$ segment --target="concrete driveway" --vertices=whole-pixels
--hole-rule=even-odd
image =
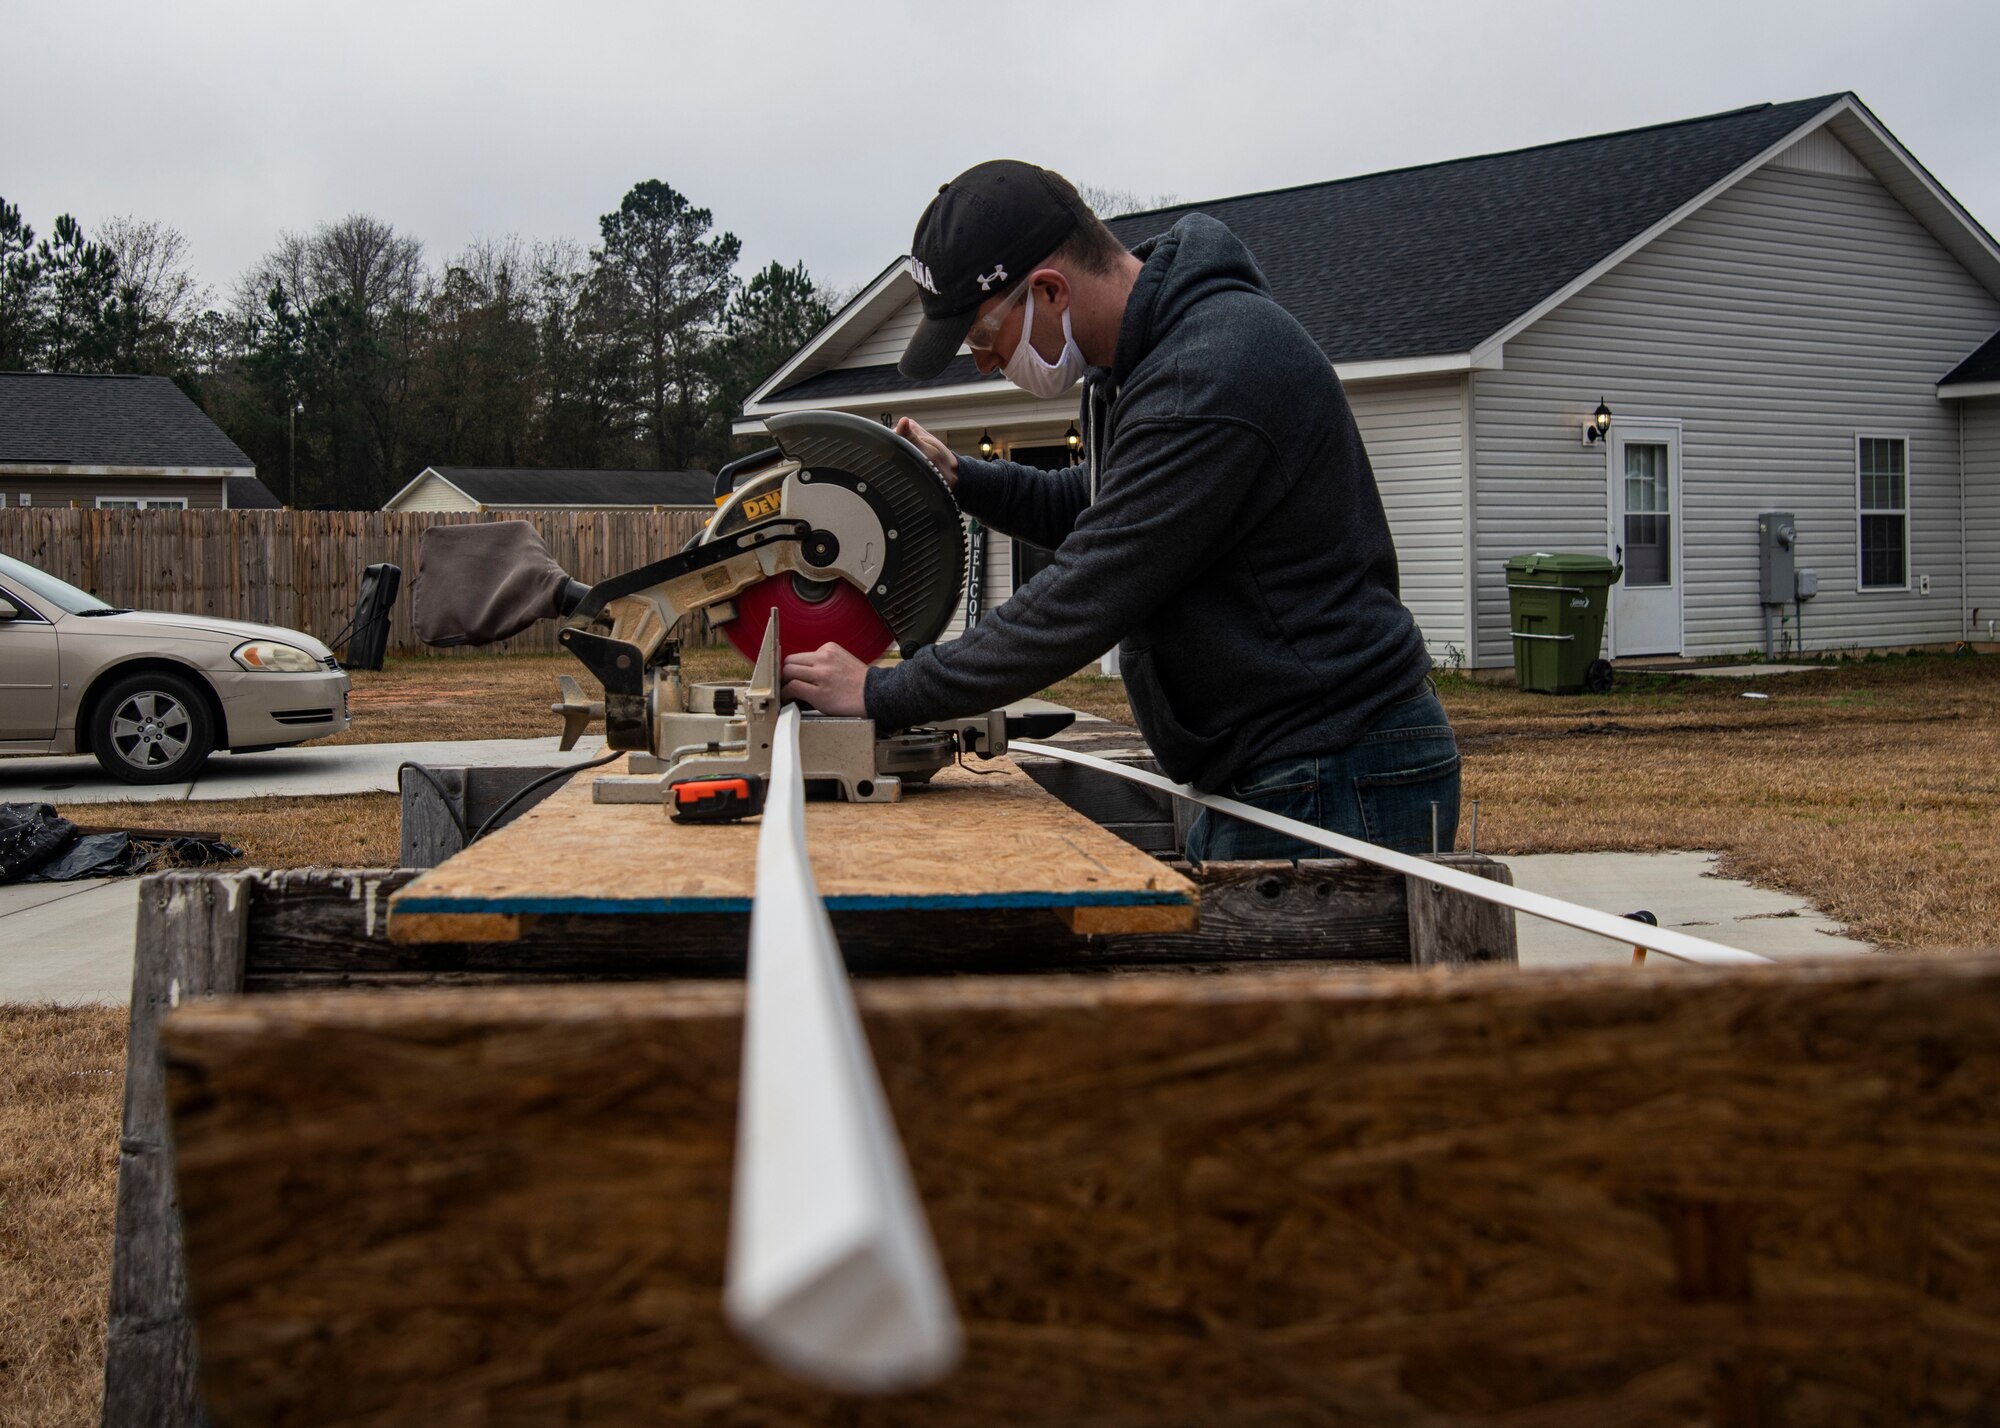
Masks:
[[[318,796],[397,791],[396,768],[405,761],[435,766],[496,766],[582,762],[602,751],[602,736],[590,735],[565,755],[554,736],[537,739],[299,746],[252,754],[217,754],[210,759],[193,782],[135,787],[112,779],[89,756],[0,758],[0,802],[44,802],[72,804],[136,801],[207,801],[290,796]]]

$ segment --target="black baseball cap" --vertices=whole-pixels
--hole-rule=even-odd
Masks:
[[[912,241],[911,268],[919,287],[923,316],[897,367],[904,376],[920,381],[935,376],[951,361],[972,325],[979,304],[1024,277],[1066,241],[1092,215],[1071,183],[1052,171],[1015,160],[994,160],[975,166],[943,186],[921,216]]]

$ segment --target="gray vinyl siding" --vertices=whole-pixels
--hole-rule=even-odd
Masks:
[[[834,369],[861,368],[892,364],[899,360],[915,331],[921,316],[920,304],[913,290],[912,296],[879,326],[836,363],[831,364]]]
[[[1933,394],[1938,377],[2000,325],[2000,305],[1873,179],[1766,167],[1738,184],[1507,343],[1503,369],[1474,376],[1479,621],[1482,663],[1510,664],[1504,559],[1537,548],[1607,553],[1609,480],[1605,449],[1581,444],[1580,427],[1601,396],[1617,414],[1681,420],[1683,478],[1681,496],[1686,654],[1720,654],[1762,647],[1762,614],[1756,595],[1755,513],[1780,508],[1798,515],[1799,565],[1819,571],[1821,596],[1805,610],[1809,649],[1928,643],[1958,638],[1960,603],[1958,415]],[[1855,435],[1862,433],[1907,435],[1910,443],[1911,591],[1858,593]],[[1913,588],[1922,574],[1932,577],[1928,598]]]
[[[1464,610],[1465,499],[1465,378],[1455,376],[1350,385],[1345,390],[1370,459],[1396,548],[1403,600],[1416,618],[1434,658],[1444,660],[1467,649]]]
[[[1964,419],[1968,585],[1967,600],[1971,636],[1985,639],[1989,621],[2000,632],[2000,396],[1961,402]]]
[[[223,479],[218,477],[177,477],[97,475],[76,477],[0,473],[0,493],[8,507],[21,505],[25,494],[30,505],[67,508],[73,501],[88,509],[94,507],[97,497],[185,498],[188,509],[217,509],[223,505]]]

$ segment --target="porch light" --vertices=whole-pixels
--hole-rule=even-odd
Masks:
[[[1613,415],[1612,411],[1601,397],[1590,422],[1586,424],[1584,431],[1585,443],[1590,445],[1606,437]]]
[[[982,458],[991,458],[995,450],[995,445],[988,431],[983,429],[977,445],[978,450]]]
[[[1065,441],[1069,449],[1073,454],[1080,450],[1082,443],[1082,437],[1076,425],[1072,422],[1065,435]]]

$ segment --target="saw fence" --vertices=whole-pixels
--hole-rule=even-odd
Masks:
[[[1138,852],[1171,852],[1174,820],[1163,800],[1037,770],[1128,836],[1118,839],[997,762],[990,778],[951,770],[895,808],[814,805],[808,818],[815,870],[857,987],[861,1016],[966,1335],[963,1365],[937,1386],[900,1398],[840,1399],[781,1375],[727,1329],[721,1303],[742,1038],[743,886],[750,844],[678,845],[658,809],[591,805],[585,777],[436,870],[162,875],[143,887],[104,1421],[261,1424],[462,1422],[988,1424],[1977,1421],[2000,1389],[2000,964],[1874,960],[1810,967],[1523,974],[1512,969],[1512,915],[1346,860],[1185,868]],[[926,858],[870,866],[868,843],[894,814],[921,816]],[[406,806],[506,796],[450,773],[406,792]],[[455,836],[430,807],[405,847]]]

